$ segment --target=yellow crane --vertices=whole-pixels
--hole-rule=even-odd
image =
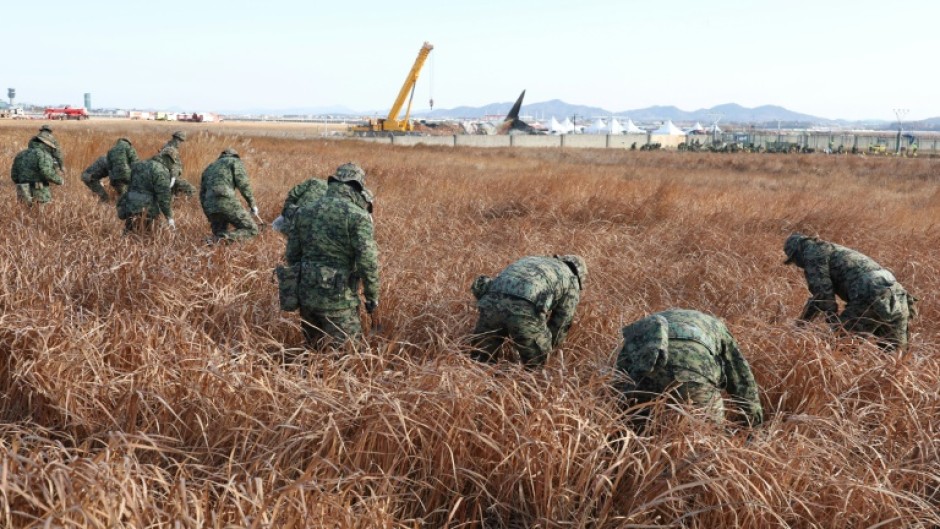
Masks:
[[[409,132],[413,130],[413,125],[409,118],[416,84],[421,70],[427,58],[433,47],[430,43],[424,42],[411,69],[402,86],[399,93],[392,106],[387,117],[368,121],[367,125],[352,128],[357,132]],[[403,119],[398,119],[406,98],[408,98],[408,105]]]

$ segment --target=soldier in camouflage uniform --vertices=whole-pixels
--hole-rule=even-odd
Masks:
[[[118,139],[109,151],[106,156],[108,163],[108,168],[111,187],[115,190],[119,199],[126,192],[127,187],[131,180],[131,167],[140,160],[138,155],[130,140],[126,136]]]
[[[748,363],[741,353],[735,340],[721,320],[705,313],[682,309],[670,309],[647,317],[623,328],[624,343],[617,357],[617,368],[630,378],[617,389],[622,390],[626,398],[645,403],[670,390],[678,398],[706,410],[710,418],[718,422],[724,419],[725,409],[721,394],[722,390],[728,391],[744,422],[753,426],[762,424],[763,413],[758,394],[758,388]]]
[[[470,289],[478,301],[479,318],[473,331],[475,350],[472,354],[475,359],[486,362],[493,362],[495,353],[506,337],[511,340],[525,366],[532,367],[543,365],[549,352],[560,345],[564,340],[571,324],[587,277],[587,268],[583,259],[575,255],[525,257],[506,267],[496,278],[477,277]]]
[[[17,196],[19,200],[31,206],[34,201],[41,204],[47,203],[53,200],[49,184],[61,185],[63,182],[62,178],[55,169],[55,160],[52,154],[56,147],[45,137],[35,136],[29,143],[29,148],[17,154],[13,161],[11,168],[11,177],[17,189]]]
[[[197,191],[194,186],[182,177],[183,167],[181,160],[174,169],[170,177],[174,179],[174,184],[172,190],[173,195],[195,196]],[[179,150],[181,149],[181,143],[186,141],[186,133],[183,131],[175,131],[167,142],[163,147],[163,149],[170,147]]]
[[[236,195],[236,190],[241,193],[253,214],[258,216],[258,209],[254,199],[246,169],[237,152],[230,148],[224,150],[218,159],[207,167],[202,174],[199,195],[202,208],[210,224],[214,240],[235,240],[251,238],[258,234],[258,227],[249,214],[242,206]],[[230,224],[236,229],[231,232],[227,231]]]
[[[793,232],[786,240],[784,250],[787,256],[785,264],[793,264],[804,269],[807,284],[812,295],[806,303],[803,311],[799,318],[799,322],[809,322],[820,313],[824,314],[827,322],[836,327],[841,327],[851,332],[867,333],[876,337],[880,346],[889,351],[907,345],[909,336],[908,323],[916,314],[914,307],[915,300],[897,281],[892,273],[867,256],[845,247]],[[846,303],[842,314],[838,313],[837,295]]]
[[[102,186],[101,181],[109,176],[109,165],[106,156],[103,156],[94,161],[89,167],[85,169],[81,175],[81,181],[98,197],[101,202],[107,202],[111,199],[108,193]]]
[[[64,161],[63,156],[59,142],[54,136],[52,132],[51,126],[46,124],[42,125],[37,136],[48,140],[54,148],[53,152],[51,153],[55,161],[55,166],[57,170],[64,171]]]
[[[326,194],[327,188],[327,182],[321,179],[315,178],[311,178],[293,187],[289,192],[286,199],[280,216],[272,222],[272,228],[282,233],[287,234],[290,228],[291,222],[296,211],[305,206],[314,203]]]
[[[166,148],[149,160],[136,163],[132,168],[131,179],[127,192],[117,201],[118,218],[125,220],[125,233],[137,231],[152,231],[154,220],[161,214],[166,218],[170,228],[175,229],[171,198],[172,177],[170,176],[173,166],[178,163],[179,155],[175,148]]]
[[[359,288],[361,283],[367,312],[373,313],[379,302],[378,250],[374,238],[371,214],[373,195],[364,187],[365,173],[358,165],[349,163],[340,166],[328,180],[328,191],[320,200],[297,211],[288,235],[286,254],[287,264],[301,266],[298,290],[299,306],[303,329],[308,344],[315,347],[328,343],[335,345],[361,335],[362,331],[358,308],[360,303]]]

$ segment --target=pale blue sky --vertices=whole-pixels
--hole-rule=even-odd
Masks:
[[[689,111],[732,101],[747,106],[774,104],[826,118],[894,118],[892,108],[910,108],[909,120],[940,116],[935,59],[939,47],[940,2],[925,0],[899,2],[864,0],[787,0],[772,2],[733,0],[558,1],[554,0],[446,2],[442,0],[335,2],[268,0],[126,2],[48,0],[40,3],[10,2],[2,8],[0,88],[16,87],[20,102],[81,104],[83,92],[92,92],[95,107],[152,108],[175,106],[201,111],[342,105],[361,112],[389,107],[424,40],[436,46],[421,76],[415,98],[416,109],[426,109],[431,92],[439,109],[512,100],[525,88],[528,103],[556,99],[619,111],[655,105],[674,105]]]

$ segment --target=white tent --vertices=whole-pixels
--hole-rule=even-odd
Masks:
[[[619,122],[616,118],[612,118],[608,126],[607,131],[608,134],[617,135],[623,134],[625,130],[623,126]]]
[[[688,133],[700,134],[705,132],[705,129],[700,122],[696,122],[691,128],[686,131]]]
[[[636,126],[632,120],[633,119],[629,119],[624,127],[624,132],[628,134],[644,133],[645,131]]]
[[[722,131],[718,126],[717,124],[714,124],[709,127],[708,126],[707,132],[712,133],[721,133]]]
[[[598,118],[593,124],[589,126],[585,129],[585,133],[590,134],[606,134],[608,130],[606,124],[603,119]]]
[[[564,122],[561,123],[561,126],[565,132],[565,133],[569,133],[574,131],[575,129],[574,125],[571,120],[570,118],[566,118]]]
[[[656,135],[661,135],[678,136],[685,135],[685,132],[684,132],[673,124],[671,120],[667,120],[659,129],[656,130],[651,134]]]
[[[568,131],[563,124],[558,122],[556,118],[552,116],[548,128],[548,132],[552,134],[564,134],[568,132]]]

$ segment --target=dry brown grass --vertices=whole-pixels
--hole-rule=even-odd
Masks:
[[[14,205],[12,183],[4,176],[0,192],[7,202],[0,242],[0,522],[2,527],[560,527],[936,527],[940,522],[940,328],[937,309],[940,194],[936,160],[637,152],[404,148],[338,141],[302,141],[194,124],[182,154],[190,181],[229,144],[243,152],[264,217],[273,219],[289,186],[352,159],[363,164],[378,198],[376,218],[382,265],[382,318],[388,336],[371,338],[368,348],[346,356],[310,354],[308,370],[278,360],[302,345],[296,314],[280,314],[271,271],[281,258],[284,240],[271,231],[246,244],[211,248],[201,244],[209,228],[195,201],[176,203],[179,233],[160,232],[151,242],[125,239],[112,207],[98,205],[77,176],[121,134],[129,134],[142,156],[150,156],[179,124],[93,123],[58,126],[70,174],[49,207],[31,212]],[[610,390],[612,357],[622,324],[672,305],[709,311],[725,319],[738,338],[760,382],[768,423],[754,432],[725,432],[686,412],[662,413],[643,436],[630,432]],[[478,273],[493,273],[523,254],[581,253],[592,274],[569,339],[542,371],[527,372],[511,364],[481,367],[461,353],[476,314],[467,286]],[[791,324],[807,294],[799,271],[781,265],[783,238],[797,228],[860,249],[891,268],[922,303],[909,354],[885,355],[866,342],[832,335],[821,326],[800,330]],[[0,125],[0,174],[38,125]]]

